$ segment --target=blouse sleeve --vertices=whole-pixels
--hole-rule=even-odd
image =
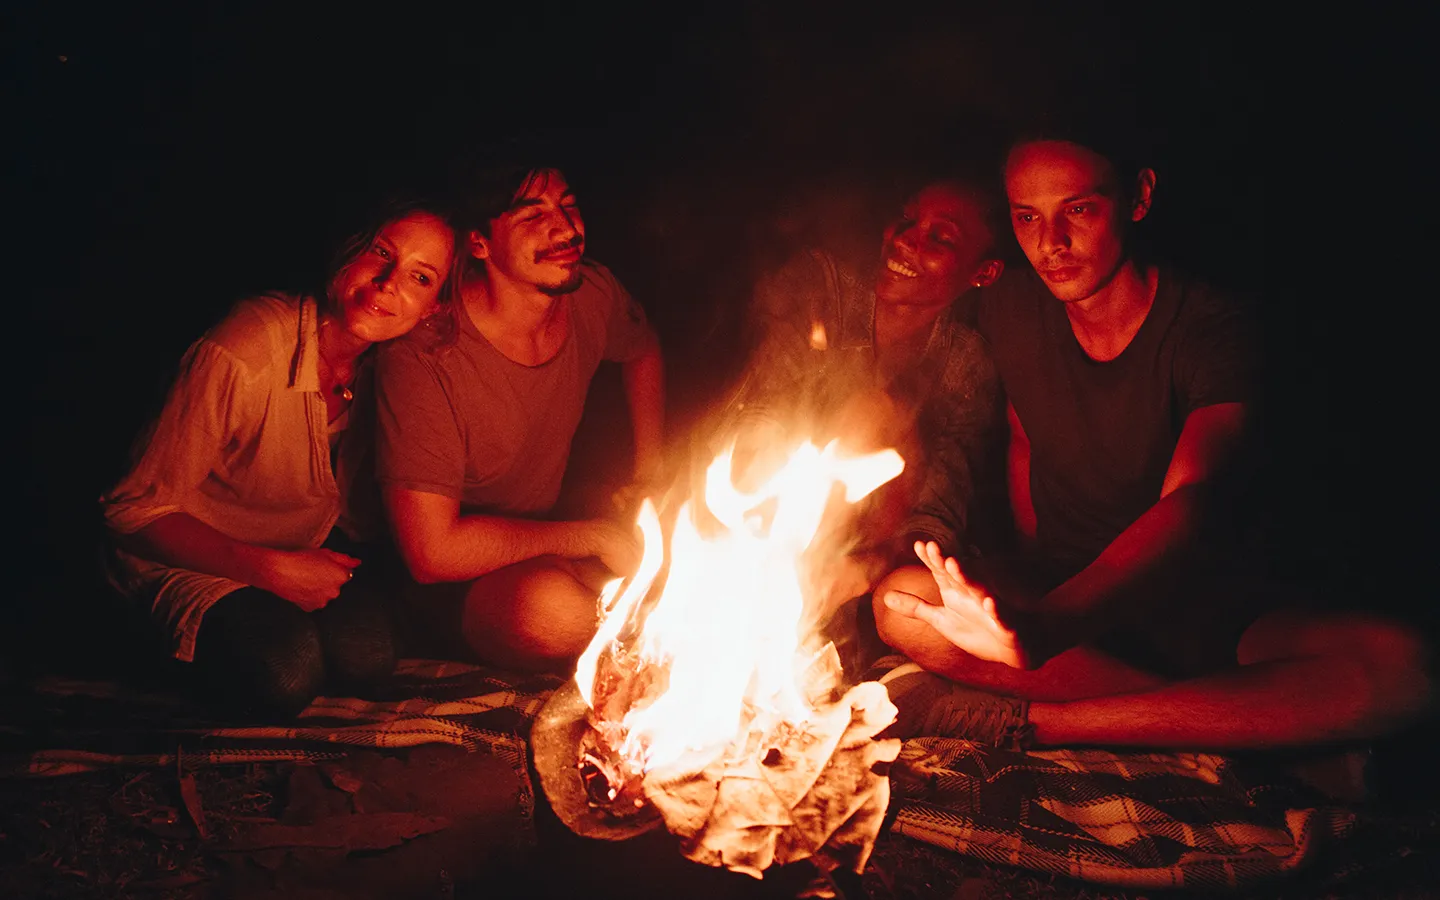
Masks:
[[[223,461],[226,451],[241,442],[241,423],[255,415],[253,407],[265,403],[250,383],[244,366],[224,346],[204,337],[188,349],[159,417],[136,444],[137,457],[127,475],[100,499],[108,528],[117,533],[130,534],[171,513],[185,511],[185,500]]]

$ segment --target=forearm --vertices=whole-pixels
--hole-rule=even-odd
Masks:
[[[622,378],[630,414],[634,444],[634,476],[636,480],[647,481],[659,476],[662,465],[665,395],[662,357],[657,349],[623,365]]]
[[[265,587],[267,570],[273,557],[282,551],[237,540],[186,513],[178,512],[164,516],[133,533],[115,536],[121,548],[139,557],[173,567],[231,579],[249,585]]]
[[[509,565],[544,555],[578,558],[596,554],[598,549],[584,522],[552,522],[484,515],[458,516],[450,525],[431,528],[424,536],[397,530],[397,541],[412,578],[421,583],[456,582],[472,580]]]
[[[1197,539],[1201,514],[1201,492],[1198,486],[1185,486],[1170,492],[1122,532],[1093,562],[1041,598],[1033,610],[1037,632],[1035,636],[1036,652],[1042,659],[1092,639],[1122,621],[1135,604],[1154,601],[1142,588],[1158,574],[1181,561]]]
[[[1007,454],[1006,473],[1008,494],[1012,516],[1018,536],[1024,542],[1034,542],[1037,532],[1037,522],[1030,485],[1030,460],[1028,448],[1020,449],[1015,447],[1013,442]]]

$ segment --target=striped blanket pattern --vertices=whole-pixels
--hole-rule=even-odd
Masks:
[[[1236,889],[1267,882],[1300,868],[1350,832],[1356,817],[1297,780],[1233,758],[1194,753],[1156,754],[1083,750],[1016,753],[944,737],[908,740],[891,772],[893,797],[888,817],[891,832],[986,861],[1126,888]],[[338,758],[349,747],[388,749],[440,742],[496,755],[511,764],[521,781],[521,814],[532,824],[535,798],[527,742],[530,726],[561,679],[554,676],[522,676],[467,664],[405,659],[390,682],[366,699],[320,697],[289,725],[239,726],[212,722],[175,697],[137,694],[106,682],[45,681],[34,686],[48,702],[44,727],[25,726],[13,716],[0,729],[0,775],[42,777],[89,771],[104,767],[181,767]]]
[[[1115,753],[1098,749],[1014,752],[949,738],[919,738],[906,743],[892,771],[891,831],[987,861],[1119,887],[1149,889],[1232,890],[1272,881],[1305,866],[1352,831],[1357,817],[1310,787],[1269,767],[1203,753]]]

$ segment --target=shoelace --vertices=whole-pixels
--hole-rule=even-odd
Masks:
[[[1004,697],[982,698],[979,693],[954,686],[939,702],[932,704],[925,725],[925,734],[951,735],[1012,750],[1023,750],[1033,744],[1034,727],[1027,719],[1028,702]]]

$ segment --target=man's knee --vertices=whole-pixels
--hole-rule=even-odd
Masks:
[[[916,565],[898,568],[882,578],[873,591],[872,600],[876,629],[882,641],[889,646],[899,649],[918,628],[929,628],[917,620],[891,610],[885,603],[885,595],[893,590],[912,594],[932,603],[939,603],[939,593],[933,577],[925,567]]]
[[[1433,647],[1420,631],[1397,620],[1377,617],[1365,617],[1363,621],[1348,623],[1345,628],[1365,662],[1382,700],[1400,711],[1420,713],[1433,709],[1435,701],[1433,670]]]
[[[1405,668],[1428,669],[1430,646],[1418,631],[1396,620],[1366,613],[1322,613],[1296,609],[1285,609],[1265,615],[1250,625],[1242,635],[1237,650],[1237,662],[1244,665],[1297,656],[1321,656],[1341,653],[1381,664],[1392,663]]]
[[[1267,615],[1252,625],[1241,638],[1236,659],[1242,665],[1302,657],[1332,658],[1338,666],[1351,665],[1370,688],[1370,706],[1390,708],[1397,718],[1408,719],[1434,707],[1433,645],[1420,631],[1398,620],[1366,613],[1312,613],[1288,610]]]
[[[574,659],[581,654],[593,636],[598,624],[596,595],[564,565],[535,564],[507,584],[493,586],[506,592],[506,597],[474,591],[468,599],[465,614],[467,634],[475,636],[472,642],[481,653],[513,665],[546,667]]]
[[[522,584],[517,610],[520,632],[526,643],[536,654],[547,658],[562,659],[578,657],[595,633],[598,623],[596,594],[567,569],[547,568],[539,570]]]

